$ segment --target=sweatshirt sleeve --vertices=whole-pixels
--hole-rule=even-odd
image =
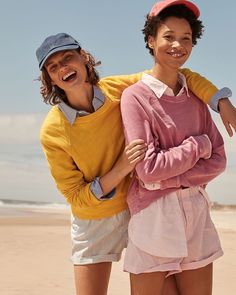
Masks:
[[[128,143],[136,139],[143,139],[147,144],[148,148],[144,160],[136,165],[136,172],[141,181],[146,184],[155,183],[181,174],[192,168],[197,162],[201,158],[209,157],[209,153],[211,152],[211,145],[207,137],[203,135],[192,137],[192,136],[183,141],[179,146],[173,147],[168,150],[161,150],[159,143],[157,138],[154,138],[150,123],[150,118],[144,109],[135,98],[133,92],[128,89],[123,92],[121,103],[121,110],[126,140]]]
[[[110,76],[103,78],[99,81],[98,86],[102,88],[105,95],[106,96],[114,100],[120,100],[123,91],[128,87],[140,80],[144,72],[138,72],[138,73],[127,75],[120,75]],[[151,72],[149,71],[144,71],[147,72]]]
[[[183,186],[186,187],[194,186],[205,185],[216,177],[224,171],[226,166],[226,158],[223,139],[220,133],[214,123],[209,112],[206,107],[204,107],[205,111],[205,119],[206,119],[205,123],[206,129],[205,127],[205,132],[208,136],[212,144],[212,153],[210,159],[201,159],[190,169],[186,172],[175,177],[160,182],[160,189],[164,189]]]
[[[53,129],[45,128],[41,130],[40,138],[47,161],[52,175],[56,183],[58,189],[64,196],[69,204],[83,208],[85,208],[99,204],[101,202],[95,197],[91,191],[90,187],[91,183],[85,181],[83,174],[78,168],[70,155],[58,144],[51,138],[55,138]]]
[[[180,70],[182,74],[184,74],[186,78],[189,89],[201,100],[206,104],[208,104],[212,98],[218,91],[218,90],[215,85],[214,85],[204,77],[197,73],[186,68]]]

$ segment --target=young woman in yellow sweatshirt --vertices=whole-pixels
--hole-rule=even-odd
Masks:
[[[139,161],[143,159],[146,148],[145,142],[138,140],[134,141],[125,147],[119,104],[120,97],[124,89],[141,78],[142,73],[132,75],[108,77],[100,80],[98,75],[94,68],[96,63],[92,56],[82,48],[74,38],[63,32],[45,39],[36,52],[41,72],[41,91],[44,101],[53,105],[42,126],[41,133],[41,142],[53,177],[59,190],[71,206],[72,216],[71,232],[72,236],[72,261],[74,265],[75,279],[77,294],[82,295],[106,295],[107,291],[112,262],[120,259],[122,251],[126,246],[127,240],[127,226],[129,219],[129,214],[126,203],[126,195],[130,179],[129,175]],[[199,75],[186,69],[181,72],[186,76],[189,88],[207,104],[210,100],[216,103],[220,97],[224,97],[230,94],[226,88],[220,91],[208,81]],[[220,111],[226,124],[235,124],[236,118],[233,107],[227,99],[221,101]],[[167,285],[171,290],[171,278]],[[173,287],[172,294],[176,292]]]

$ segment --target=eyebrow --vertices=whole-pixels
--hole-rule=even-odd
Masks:
[[[47,67],[54,63],[53,61],[49,62],[51,61],[45,63],[45,67]],[[62,54],[61,55],[62,57],[68,52],[72,50],[64,50],[66,51],[61,51]]]
[[[175,31],[171,30],[169,30],[164,33],[175,33]],[[192,33],[188,32],[183,33],[186,35],[192,35]]]
[[[54,63],[52,62],[46,62],[45,65],[45,67],[48,67],[52,64]]]

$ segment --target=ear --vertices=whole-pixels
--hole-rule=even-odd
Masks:
[[[154,37],[149,35],[148,38],[148,45],[150,49],[154,49],[154,45],[155,39]]]

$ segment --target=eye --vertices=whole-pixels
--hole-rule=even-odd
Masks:
[[[69,54],[64,57],[65,61],[70,61],[72,59],[72,55],[70,54]]]
[[[173,41],[174,37],[173,39],[173,36],[169,35],[165,35],[164,38],[169,41]]]
[[[56,71],[56,65],[53,65],[49,67],[48,71],[53,73],[54,72]]]

